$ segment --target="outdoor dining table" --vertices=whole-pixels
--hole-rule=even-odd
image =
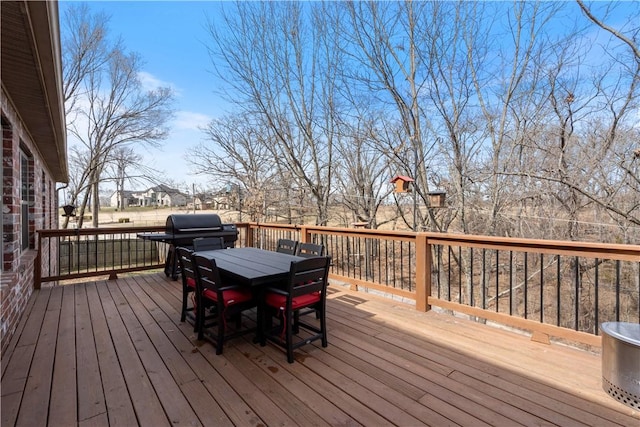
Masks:
[[[290,268],[291,262],[304,260],[305,258],[273,251],[249,247],[242,248],[232,248],[219,250],[199,251],[195,253],[215,261],[223,280],[236,284],[253,287],[259,286],[272,285],[287,279]]]
[[[194,253],[215,260],[223,282],[251,287],[259,299],[257,307],[257,333],[256,342],[259,342],[262,332],[262,291],[265,287],[277,284],[286,280],[290,270],[291,262],[304,260],[305,258],[273,251],[249,247],[233,248],[216,250],[200,251]]]

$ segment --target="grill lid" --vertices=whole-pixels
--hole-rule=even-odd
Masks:
[[[201,232],[206,232],[219,231],[223,229],[222,223],[220,217],[216,214],[172,214],[167,217],[166,224],[166,234],[177,234]]]

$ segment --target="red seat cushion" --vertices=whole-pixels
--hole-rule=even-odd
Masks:
[[[252,296],[251,292],[249,290],[235,289],[231,289],[223,291],[223,302],[224,306],[227,306],[251,300]],[[210,289],[205,289],[203,292],[203,296],[215,302],[219,301],[218,300],[218,296],[216,292]]]
[[[320,301],[320,292],[315,292],[303,295],[293,298],[292,303],[292,310],[296,310],[300,308],[305,307]],[[267,293],[265,300],[266,304],[279,309],[284,310],[286,305],[286,296],[281,294],[273,293]]]
[[[187,277],[186,282],[187,286],[193,288],[197,287],[196,286],[196,282],[195,279],[191,277]]]

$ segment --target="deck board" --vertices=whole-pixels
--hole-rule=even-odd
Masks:
[[[147,312],[137,298],[125,294],[116,281],[111,281],[107,285],[122,320],[126,326],[134,348],[153,388],[168,418],[172,425],[192,425],[197,424],[198,420],[185,395],[180,389],[167,365],[173,361],[175,348],[171,346],[153,345],[153,333],[148,330],[153,326],[157,327],[156,323],[150,320]],[[126,279],[122,285],[122,288],[126,284]]]
[[[177,296],[180,291],[175,282],[167,281],[156,282],[144,277],[139,277],[140,289],[145,291],[149,298],[158,306],[161,311],[156,313],[159,323],[165,326],[163,329],[171,341],[182,353],[185,360],[194,371],[213,399],[212,405],[219,405],[228,420],[222,419],[213,425],[223,425],[229,422],[234,425],[258,425],[260,420],[258,416],[253,410],[224,379],[220,374],[208,361],[205,353],[198,350],[209,344],[202,342],[198,342],[192,326],[187,323],[175,322],[180,316],[181,299]]]
[[[96,350],[101,371],[110,374],[102,376],[102,382],[108,418],[108,424],[115,425],[135,425],[137,421],[132,400],[129,395],[126,383],[114,344],[111,338],[107,320],[98,291],[99,284],[95,286],[87,286],[87,299],[91,312]]]
[[[81,421],[93,419],[99,415],[106,413],[106,406],[101,377],[101,371],[96,350],[94,330],[90,312],[100,308],[88,306],[87,287],[75,286],[75,322],[77,364],[81,368],[77,370],[78,420]]]
[[[49,401],[55,352],[51,350],[55,348],[58,329],[62,294],[64,290],[55,288],[51,290],[42,322],[25,386],[21,407],[31,408],[28,410],[21,410],[18,414],[16,425],[21,426],[30,426],[43,425],[47,424],[48,408],[40,403],[44,401]]]
[[[168,329],[175,327],[170,320],[142,289],[139,284],[130,282],[122,282],[121,289],[126,298],[131,299],[136,298],[144,307],[145,311],[139,310],[139,316],[145,316],[146,330],[154,345],[161,355],[184,396],[187,396],[190,404],[199,419],[215,420],[217,425],[231,425],[231,423],[215,400],[209,393],[196,372],[185,359],[183,355],[194,350],[191,342],[185,340],[179,345],[174,345],[170,337],[163,330],[163,325]]]
[[[564,346],[535,343],[524,335],[435,312],[419,313],[404,304],[334,286],[328,302],[329,347],[323,349],[317,342],[296,350],[296,363],[288,364],[283,350],[271,344],[261,348],[249,335],[225,343],[224,355],[216,355],[214,346],[197,340],[192,325],[180,322],[181,285],[159,273],[146,273],[111,281],[88,282],[36,291],[29,302],[15,336],[2,358],[2,425],[108,425],[112,426],[211,425],[311,425],[315,426],[450,425],[504,425],[621,426],[640,425],[640,414],[609,397],[601,388],[600,355]]]
[[[69,395],[77,395],[76,380],[78,362],[76,355],[75,338],[75,290],[83,288],[63,287],[62,302],[55,354],[53,378],[50,401],[51,400],[49,419],[53,425],[72,425],[77,424],[77,399],[68,399]]]
[[[121,317],[107,285],[103,283],[98,286],[98,293],[101,299],[103,308],[116,353],[122,370],[121,374],[125,380],[129,396],[136,414],[137,422],[144,426],[164,425],[167,421],[161,402],[154,389],[147,373],[139,357],[138,352],[130,338],[127,326]]]
[[[441,367],[436,365],[432,369],[432,364],[416,362],[421,356],[405,351],[390,351],[375,338],[366,337],[360,341],[350,340],[353,344],[374,355],[382,360],[382,362],[371,361],[371,366],[384,366],[383,362],[387,363],[386,369],[401,376],[408,382],[423,391],[423,395],[433,395],[438,400],[430,399],[430,406],[422,404],[420,398],[416,400],[423,405],[438,410],[440,404],[447,406],[451,404],[458,405],[458,411],[471,411],[475,418],[490,424],[505,424],[514,425],[514,422],[503,415],[495,412],[470,397],[471,389],[459,389],[456,383],[450,380],[447,373],[443,373]],[[404,372],[399,372],[398,365],[398,360],[403,361],[402,365]],[[402,395],[402,389],[394,392],[399,395],[402,400],[408,398]],[[469,425],[461,420],[450,420],[458,424]],[[342,335],[347,340],[348,335]],[[340,331],[333,332],[339,335]],[[483,394],[481,399],[486,398]],[[394,366],[389,368],[389,364]],[[442,424],[438,422],[436,426]]]
[[[285,396],[295,396],[295,402],[306,407],[315,413],[317,419],[309,423],[317,426],[325,424],[349,426],[357,424],[354,419],[331,402],[331,400],[326,398],[321,386],[315,387],[310,387],[298,378],[308,372],[307,368],[295,364],[283,366],[280,354],[276,354],[274,358],[264,352],[265,349],[254,346],[246,342],[239,342],[237,348],[245,357],[253,361],[258,368],[289,392]]]

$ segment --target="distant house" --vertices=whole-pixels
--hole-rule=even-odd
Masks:
[[[197,194],[194,199],[189,198],[188,209],[194,209],[194,203],[195,205],[195,210],[211,210],[230,209],[229,195],[224,192],[220,192],[218,193],[203,193]]]
[[[202,210],[204,206],[205,210],[207,207],[206,203],[203,198],[202,195],[197,195],[194,197],[189,198],[189,200],[187,204],[187,209],[192,210]]]
[[[212,195],[209,201],[209,209],[218,209],[216,210],[225,209],[231,209],[232,201],[230,197],[229,193],[223,191]]]
[[[121,192],[116,191],[112,194],[109,200],[110,206],[115,208],[120,209],[126,208],[130,206],[134,206],[138,205],[138,199],[134,197],[135,192],[125,190]],[[119,194],[122,193],[122,196]]]
[[[150,188],[144,191],[124,191],[124,208],[132,206],[139,206],[144,207],[148,206],[167,207],[182,207],[187,206],[188,196],[175,189],[162,184]],[[122,208],[119,202],[120,200],[118,192],[114,192],[110,199],[110,207]]]
[[[0,170],[3,180],[3,201],[0,222],[3,235],[1,273],[1,345],[3,354],[16,329],[19,320],[35,287],[34,279],[37,248],[37,230],[58,228],[58,212],[59,202],[55,184],[68,182],[66,135],[62,86],[62,71],[58,8],[57,1],[11,1],[2,3],[0,7],[2,35],[0,53],[1,72],[0,107],[2,130],[2,160]],[[56,268],[57,248],[51,248],[52,257],[48,262],[53,264],[47,268]]]
[[[138,199],[140,207],[141,206],[176,207],[185,206],[187,205],[187,196],[176,189],[171,188],[165,185],[162,184],[152,187],[141,193],[134,193],[134,197]]]

